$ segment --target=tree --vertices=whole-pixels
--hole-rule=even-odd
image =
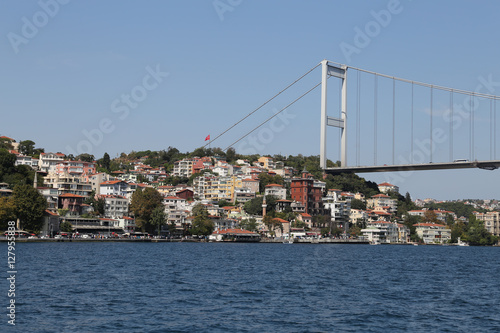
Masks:
[[[71,232],[73,231],[73,227],[71,223],[65,221],[60,224],[59,228],[61,232]]]
[[[7,175],[9,175],[15,172],[15,167],[16,157],[15,155],[10,153],[6,150],[4,149],[0,149],[0,181],[5,181],[4,178]]]
[[[162,207],[163,209],[163,197],[158,191],[153,188],[148,187],[143,190],[138,189],[133,193],[131,201],[130,210],[133,213],[136,220],[136,223],[143,232],[145,231],[152,232],[155,227],[150,223],[153,212],[155,208]]]
[[[237,157],[235,149],[232,147],[231,147],[227,149],[226,154],[226,159],[228,163],[234,163],[236,161]]]
[[[498,237],[493,236],[490,232],[488,232],[484,225],[484,221],[478,220],[472,213],[469,217],[468,229],[463,238],[463,240],[467,242],[471,245],[495,245],[498,241]]]
[[[254,215],[262,215],[263,211],[262,209],[263,197],[256,197],[246,202],[243,207],[245,211],[249,214]],[[266,210],[267,214],[269,214],[275,210],[276,202],[276,197],[274,196],[268,195],[270,196],[266,196],[266,203],[267,207]]]
[[[366,202],[363,201],[358,199],[352,199],[351,202],[351,209],[367,210],[366,209]]]
[[[2,230],[6,230],[8,226],[8,222],[14,220],[15,218],[15,203],[12,197],[0,197],[0,227]]]
[[[434,223],[439,223],[440,221],[438,220],[437,215],[433,210],[428,210],[424,212],[423,222]]]
[[[77,156],[76,155],[76,159],[82,161],[87,162],[91,162],[95,161],[95,159],[94,155],[88,154],[89,153],[84,153]]]
[[[259,183],[259,192],[263,194],[265,190],[266,185],[271,184],[276,184],[283,185],[284,181],[282,177],[279,175],[272,176],[267,173],[260,173],[258,177],[260,182]]]
[[[167,217],[163,207],[157,207],[153,210],[150,222],[150,224],[154,226],[157,226],[157,235],[159,236],[160,234],[161,226],[165,224],[166,224],[166,219]]]
[[[41,230],[43,223],[43,214],[47,206],[47,200],[35,189],[29,185],[18,185],[14,187],[12,196],[16,207],[15,213],[16,217],[20,219],[23,229],[32,232],[38,232]]]
[[[250,231],[255,232],[257,231],[257,227],[258,225],[255,219],[253,218],[249,218],[251,219],[245,219],[240,222],[240,228],[246,230]]]
[[[25,141],[20,141],[19,146],[19,152],[25,155],[29,155],[30,156],[34,154],[35,142],[30,140],[23,140]]]
[[[193,207],[192,212],[194,219],[190,231],[191,235],[203,235],[207,236],[213,233],[214,227],[213,222],[209,218],[208,210],[200,202]]]
[[[110,172],[110,164],[111,162],[109,154],[106,151],[103,156],[103,158],[98,160],[98,164],[108,172]]]
[[[6,138],[0,138],[0,149],[11,150],[13,149],[13,147],[10,140]]]

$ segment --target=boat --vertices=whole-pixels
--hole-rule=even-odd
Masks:
[[[282,242],[285,244],[292,244],[294,243],[293,238],[290,238],[285,240]]]
[[[368,243],[371,245],[380,245],[381,243],[380,242],[376,240],[373,240]]]

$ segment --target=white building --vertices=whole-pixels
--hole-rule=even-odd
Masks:
[[[128,203],[129,203],[127,198],[123,196],[115,195],[100,195],[105,201],[105,217],[110,218],[117,218],[127,216],[129,211]]]
[[[451,230],[444,225],[431,223],[422,223],[418,224],[415,224],[416,232],[420,238],[422,238],[425,244],[440,244],[447,243],[451,238]]]
[[[390,184],[390,183],[385,182],[377,185],[380,192],[384,193],[393,192],[399,193],[399,187],[395,185]]]
[[[51,172],[55,172],[57,164],[64,161],[64,159],[65,155],[61,153],[41,153],[40,155],[39,166],[40,170],[47,173]]]
[[[361,230],[362,234],[371,242],[388,243],[399,243],[399,232],[397,223],[390,222],[386,221],[375,221],[367,224],[367,228]]]
[[[287,193],[286,188],[283,187],[283,185],[275,184],[269,184],[265,186],[265,194],[266,196],[270,195],[274,196],[279,200],[286,200],[286,195]]]
[[[130,188],[129,184],[127,182],[120,180],[112,180],[110,181],[105,181],[101,183],[100,184],[100,194],[103,195],[116,195],[120,196],[125,197],[130,200],[131,197]]]

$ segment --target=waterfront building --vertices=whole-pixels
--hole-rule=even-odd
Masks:
[[[490,212],[484,213],[474,212],[473,213],[477,219],[483,221],[485,227],[488,231],[489,232],[495,236],[500,236],[500,212],[494,211]]]
[[[446,225],[431,223],[420,223],[415,225],[417,235],[427,244],[442,244],[447,243],[451,238],[451,231]]]
[[[83,196],[69,193],[67,193],[59,195],[58,200],[58,209],[67,209],[70,215],[81,215],[82,213],[82,208],[83,202],[85,198]]]
[[[367,228],[361,230],[361,232],[366,239],[371,242],[384,243],[399,243],[399,232],[398,228],[397,223],[390,222],[386,221],[376,221],[374,222],[370,222],[367,224]]]
[[[129,203],[127,198],[123,196],[115,195],[101,195],[100,197],[104,199],[105,203],[105,208],[104,216],[108,218],[116,218],[129,215],[129,209],[128,205]]]

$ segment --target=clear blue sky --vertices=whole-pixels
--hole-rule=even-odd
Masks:
[[[122,152],[165,149],[172,145],[185,152],[202,146],[207,135],[214,137],[324,59],[404,78],[472,91],[485,79],[491,78],[490,93],[500,95],[500,76],[498,35],[500,30],[498,1],[366,1],[221,0],[217,1],[71,1],[64,0],[18,1],[2,0],[0,16],[0,46],[2,58],[0,65],[0,134],[20,140],[30,139],[48,151],[68,153],[89,151],[98,158],[107,151],[113,158]],[[243,140],[234,146],[239,153],[319,155],[319,89],[289,108],[286,116],[256,132],[257,144]],[[390,181],[415,198],[455,199],[460,198],[498,198],[498,171],[466,170],[462,171],[423,171],[410,174],[366,174],[361,176],[377,182]],[[288,93],[265,107],[211,145],[223,148],[320,81],[319,67]],[[373,164],[373,96],[368,77],[362,77],[361,110],[359,164]],[[409,97],[407,87],[397,86],[397,135],[396,159],[408,156],[408,122]],[[489,159],[489,102],[484,102],[476,117],[475,132],[476,159]],[[428,96],[422,90],[415,104],[415,140],[425,140],[429,131]],[[378,163],[390,163],[392,117],[378,119]],[[469,158],[469,148],[463,138],[468,135],[468,123],[464,123],[455,130],[454,158]],[[433,128],[448,128],[438,114],[447,110],[449,96],[435,92]],[[338,133],[333,127],[329,132],[329,159],[338,160]],[[443,140],[433,153],[433,161],[447,160],[449,156],[449,140]],[[380,98],[379,117],[392,107],[386,100],[390,94]],[[349,114],[354,118],[357,99],[350,88]],[[332,97],[329,101],[329,113],[336,115],[338,102]],[[357,162],[356,153],[351,149],[349,163]],[[356,141],[356,134],[350,133],[350,148]],[[336,95],[335,83],[329,84],[331,95]],[[465,97],[457,95],[454,102],[461,103]],[[356,74],[350,76],[350,84],[356,80]]]

